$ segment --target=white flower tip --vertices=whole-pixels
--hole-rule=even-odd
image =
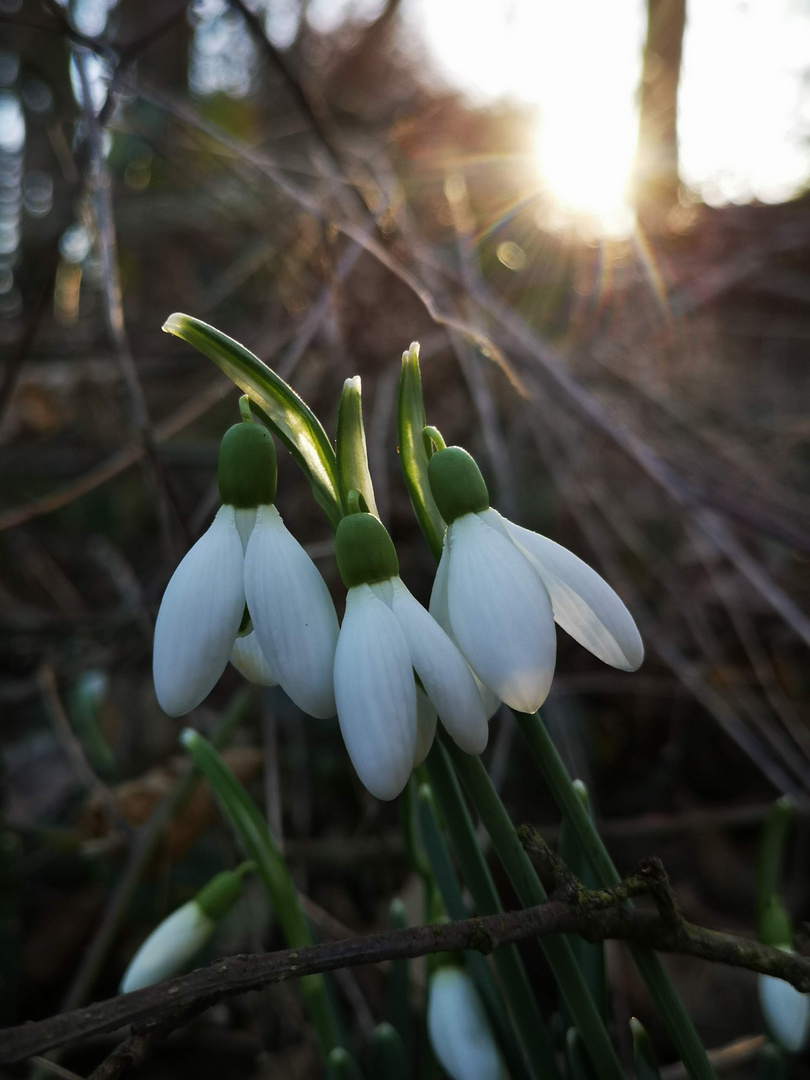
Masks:
[[[810,995],[802,993],[783,980],[774,977],[759,975],[758,980],[758,990],[762,1012],[770,1032],[777,1043],[786,1051],[796,1053],[807,1047],[810,1042]]]
[[[403,777],[403,771],[397,770],[378,770],[375,775],[369,775],[367,770],[365,776],[358,774],[366,789],[376,798],[382,801],[392,801],[399,796],[407,784],[411,770],[409,766]]]
[[[192,900],[178,908],[154,929],[138,950],[125,973],[118,992],[127,993],[154,984],[172,976],[182,969],[199,951],[210,937],[216,925],[202,910],[196,901]]]
[[[482,1004],[472,981],[463,968],[447,967],[439,969],[431,978],[428,1001],[428,1033],[434,1053],[444,1069],[453,1080],[504,1080],[504,1073],[493,1035]]]
[[[532,713],[538,710],[546,700],[553,680],[553,670],[548,671],[538,667],[534,670],[516,671],[511,672],[507,684],[499,688],[499,692],[502,699],[510,708],[526,713]]]
[[[488,724],[478,725],[467,730],[450,732],[451,737],[458,747],[468,755],[479,756],[485,750],[488,742]]]
[[[635,640],[625,640],[622,651],[625,659],[625,663],[620,665],[615,665],[621,670],[632,672],[638,670],[644,661],[645,653],[643,642],[636,628]]]
[[[186,727],[181,733],[179,739],[180,742],[186,749],[190,749],[199,736],[197,731],[190,727]]]

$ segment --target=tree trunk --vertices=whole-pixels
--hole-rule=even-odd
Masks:
[[[635,201],[640,223],[644,228],[655,232],[666,230],[669,214],[678,203],[679,172],[678,167],[677,98],[686,14],[686,0],[647,0],[648,17],[640,97],[639,131],[634,172]]]

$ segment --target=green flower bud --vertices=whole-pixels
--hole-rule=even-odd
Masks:
[[[475,461],[467,451],[460,447],[453,446],[438,451],[430,459],[428,465],[428,477],[432,493],[441,515],[449,526],[457,517],[487,509],[490,504],[486,483]]]
[[[241,422],[228,429],[220,443],[217,478],[220,496],[223,504],[241,508],[252,508],[273,503],[276,495],[277,468],[275,447],[271,433],[260,424],[253,422]]]
[[[228,912],[239,897],[242,890],[244,874],[250,870],[254,869],[254,863],[243,863],[237,870],[223,872],[215,876],[195,897],[196,902],[202,910],[212,921],[217,922]]]
[[[371,584],[398,576],[399,566],[395,549],[387,530],[377,518],[368,513],[355,513],[343,518],[339,523],[335,540],[335,553],[339,571],[344,584],[348,588],[363,584]]]

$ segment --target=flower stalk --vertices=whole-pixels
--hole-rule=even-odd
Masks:
[[[295,948],[313,944],[311,929],[299,901],[297,891],[287,866],[261,814],[253,801],[210,743],[191,728],[182,732],[181,741],[205,776],[217,800],[244,848],[256,865],[256,869],[264,884],[289,946]],[[322,1055],[326,1059],[330,1052],[342,1043],[339,1021],[333,1007],[323,974],[304,975],[299,982],[308,1005]]]
[[[528,714],[515,711],[517,722],[544,779],[560,811],[570,824],[601,886],[608,887],[620,884],[621,878],[538,713]],[[693,1080],[716,1080],[716,1075],[701,1041],[658,956],[652,951],[637,944],[629,943],[630,952],[653,1000],[688,1071]]]
[[[547,895],[518,839],[513,826],[479,758],[462,753],[449,739],[440,738],[426,762],[434,790],[461,863],[465,880],[473,896],[479,914],[490,914],[501,910],[496,890],[482,853],[456,778],[457,773],[492,840],[493,846],[523,906],[530,907],[546,902]],[[583,1036],[596,1073],[600,1080],[619,1080],[625,1076],[619,1059],[567,941],[556,936],[543,939],[540,943],[571,1015]]]

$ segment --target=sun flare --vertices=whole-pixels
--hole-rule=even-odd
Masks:
[[[630,187],[635,148],[635,116],[626,112],[597,108],[592,96],[589,101],[573,98],[558,103],[555,112],[539,123],[535,139],[535,152],[541,182],[551,198],[550,223],[572,228],[591,237],[623,237],[633,232],[634,216],[630,198]]]

